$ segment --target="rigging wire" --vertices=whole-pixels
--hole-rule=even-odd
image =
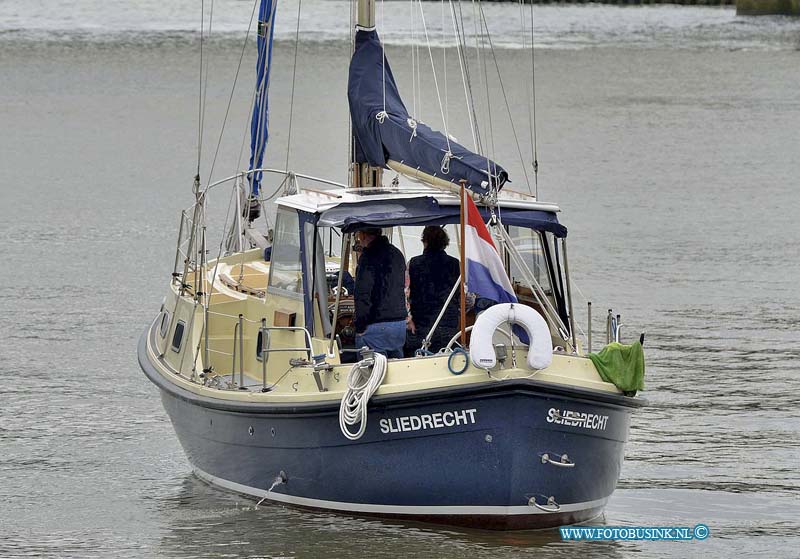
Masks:
[[[449,109],[448,96],[447,73],[447,35],[445,31],[445,0],[441,0],[441,26],[442,40],[443,70],[444,96],[445,118],[449,123]]]
[[[483,154],[486,158],[486,168],[487,176],[491,176],[491,161],[495,155],[495,149],[493,127],[487,68],[483,55],[484,44],[483,37],[483,27],[478,25],[479,20],[476,0],[471,0],[473,15],[473,26],[475,41],[476,56],[478,64],[479,89],[485,89],[486,99],[486,116],[485,120],[487,124],[489,139],[485,150]]]
[[[417,92],[418,106],[420,118],[421,121],[423,114],[423,104],[424,96],[423,98],[422,73],[422,65],[421,61],[422,55],[420,52],[421,46],[418,44],[416,44],[416,69],[417,77],[416,82],[418,90]],[[418,115],[414,114],[415,118]]]
[[[536,154],[535,127],[535,122],[531,105],[531,98],[535,105],[535,90],[530,83],[526,82],[526,89],[528,94],[526,103],[527,107],[531,152],[531,163],[534,173],[534,194],[538,199],[538,166]],[[527,42],[527,36],[528,30],[526,25],[526,21],[524,7],[524,0],[519,0],[520,26],[521,26],[523,51],[526,51],[528,47]],[[531,55],[533,55],[533,34],[531,30]],[[534,71],[533,64],[533,59],[531,59],[532,66],[531,71],[533,76]],[[531,25],[533,25],[532,14],[531,9]]]
[[[238,62],[230,95],[227,104],[217,144],[209,173],[205,190],[208,190],[211,180],[218,155],[220,150],[221,144],[233,99],[247,44],[252,27],[252,24],[258,2],[258,0],[254,0],[253,8],[251,14],[250,19],[242,47],[240,57]]]
[[[213,294],[214,286],[222,254],[222,247],[227,236],[224,233],[221,237],[216,261],[210,283],[208,280],[208,271],[206,268],[205,281],[206,285],[202,287],[204,294],[207,290],[203,306],[208,311]],[[223,231],[228,231],[228,221],[235,191],[232,191],[223,226]],[[196,347],[194,358],[195,367],[200,353],[200,349],[204,336],[201,336]],[[205,329],[209,327],[206,317],[206,313],[203,313],[203,333],[205,336]],[[209,368],[210,364],[203,362],[205,366]],[[205,215],[202,222],[205,223]]]
[[[286,164],[285,168],[288,173],[289,167],[289,161],[291,149],[291,139],[293,115],[293,109],[296,79],[297,59],[299,47],[299,39],[300,23],[302,0],[298,0],[297,21],[296,25],[295,42],[294,56],[291,87],[287,141]]]
[[[466,58],[466,42],[463,29],[463,14],[460,0],[458,2],[459,14],[461,19],[459,24],[455,11],[455,5],[452,0],[448,0],[450,5],[454,32],[457,42],[457,50],[464,89],[465,98],[474,148],[477,153],[482,153],[481,141],[473,95],[468,62]]]
[[[242,169],[242,161],[244,154],[244,150],[246,142],[248,135],[248,129],[250,129],[252,124],[250,119],[246,119],[245,129],[242,135],[242,141],[240,146],[240,150],[238,158],[237,169]],[[255,99],[258,92],[254,89],[251,96],[250,104],[249,108],[248,115],[252,115],[253,110],[255,105]]]
[[[452,153],[450,141],[450,137],[442,103],[435,67],[431,46],[426,23],[422,6],[422,0],[419,0],[420,8],[420,15],[423,28],[425,35],[429,55],[436,93],[444,128],[445,136],[447,143],[448,152],[445,156],[445,161],[449,161],[449,157],[452,157]],[[446,164],[443,160],[443,173]]]
[[[204,1],[201,0],[201,15],[200,38],[200,53],[198,105],[198,130],[197,153],[197,163],[196,176],[199,181],[202,148],[203,116],[203,54],[204,36],[205,20]]]
[[[478,63],[479,85],[484,90],[486,97],[486,105],[487,111],[485,116],[489,137],[489,142],[485,153],[487,160],[487,173],[490,173],[490,158],[494,158],[495,154],[495,148],[491,107],[487,67],[483,54],[484,47],[483,28],[479,24],[479,19],[476,0],[471,0],[473,11],[473,21],[476,49],[476,55]]]
[[[386,107],[386,62],[385,41],[385,37],[381,40],[382,56],[382,60],[381,64],[382,70],[382,94],[383,98],[382,117],[378,116],[380,121],[387,116]],[[381,37],[385,29],[384,0],[381,0]]]
[[[254,110],[257,94],[258,93],[256,88],[254,88],[250,97],[249,109],[247,113],[251,117],[245,120],[245,127],[242,136],[242,141],[240,146],[240,150],[237,162],[237,169],[242,169],[243,165],[242,161],[245,147],[248,136],[251,132],[252,124],[252,115]],[[254,11],[259,0],[254,0],[254,5],[253,7]],[[246,44],[246,40],[243,46],[242,57],[244,54]]]
[[[419,119],[419,113],[417,109],[418,83],[417,84],[418,79],[417,70],[418,48],[416,44],[416,35],[415,0],[410,0],[411,30],[411,63],[412,85],[412,114],[415,119]]]
[[[494,63],[498,78],[498,82],[500,86],[505,105],[510,121],[512,132],[520,159],[528,188],[532,195],[531,187],[526,168],[514,122],[513,116],[511,112],[502,78],[500,69],[483,9],[478,1],[479,9],[483,26],[486,31],[486,35]]]
[[[353,133],[352,118],[350,111],[346,111],[348,124],[347,129],[347,137],[346,141],[348,146],[347,164],[348,174],[348,186],[352,188],[354,181],[354,171],[355,153],[355,138]],[[349,64],[355,49],[355,24],[356,18],[355,14],[356,6],[356,0],[350,0],[350,8],[349,12],[350,22],[349,30],[350,40],[350,51],[348,55],[347,63]],[[346,97],[349,93],[345,90]]]
[[[534,10],[533,3],[531,0],[530,5],[530,38],[531,60],[531,85],[532,89],[530,98],[532,107],[531,125],[533,158],[532,164],[534,173],[534,195],[538,200],[538,171],[539,167],[537,141],[536,118],[536,93],[535,70],[534,24]]]
[[[203,24],[201,22],[201,74],[202,90],[200,94],[199,136],[198,145],[198,152],[197,175],[199,178],[200,170],[200,165],[202,150],[203,132],[205,125],[205,118],[207,102],[207,91],[209,79],[209,70],[210,56],[205,56],[205,69],[202,68],[203,64],[203,37],[202,28]],[[210,39],[212,30],[214,7],[214,0],[211,0],[207,38]]]

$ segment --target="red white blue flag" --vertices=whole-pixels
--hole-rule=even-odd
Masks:
[[[467,290],[480,296],[500,303],[518,302],[500,256],[479,211],[470,196],[465,196],[466,215],[465,240],[466,276]]]

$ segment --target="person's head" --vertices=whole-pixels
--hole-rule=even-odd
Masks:
[[[444,229],[439,226],[426,226],[423,231],[421,239],[425,248],[435,250],[445,250],[449,244],[449,237]]]
[[[382,232],[380,228],[367,228],[362,230],[361,230],[356,233],[356,239],[361,246],[365,248],[369,246],[375,239],[381,236]]]

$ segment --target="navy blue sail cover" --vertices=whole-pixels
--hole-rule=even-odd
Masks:
[[[277,0],[261,0],[259,11],[257,36],[256,89],[251,122],[251,155],[249,165],[250,170],[261,168],[263,160],[264,151],[268,140],[269,109],[268,102],[274,24]],[[259,194],[262,172],[257,172],[250,175],[251,194],[255,197]]]
[[[456,205],[441,205],[432,196],[401,199],[388,199],[342,204],[322,212],[317,226],[341,228],[345,232],[350,232],[369,227],[417,226],[454,224],[460,221],[460,208]],[[567,228],[558,221],[555,213],[542,210],[503,209],[494,211],[503,224],[549,232],[560,238],[567,237]],[[486,207],[478,207],[479,211],[485,221],[489,221],[490,213]]]
[[[349,75],[348,95],[356,144],[356,162],[365,162],[377,167],[386,167],[387,160],[391,159],[433,176],[458,185],[462,179],[466,180],[466,188],[478,194],[487,194],[492,184],[499,190],[508,179],[508,173],[497,164],[451,140],[449,146],[451,157],[447,157],[448,141],[443,134],[411,118],[400,96],[388,59],[385,63],[385,110],[387,114],[381,121],[377,118],[384,110],[384,59],[382,45],[375,30],[359,30],[356,35],[355,51],[351,60]]]

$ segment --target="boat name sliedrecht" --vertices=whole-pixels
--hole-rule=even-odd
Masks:
[[[608,422],[608,416],[567,410],[562,413],[560,409],[550,408],[546,420],[549,423],[553,423],[562,425],[582,427],[587,429],[600,430],[605,430]]]
[[[391,419],[385,418],[379,420],[382,434],[442,428],[476,423],[475,413],[477,409],[468,409],[466,410],[439,412],[431,414],[427,414],[399,417]]]

